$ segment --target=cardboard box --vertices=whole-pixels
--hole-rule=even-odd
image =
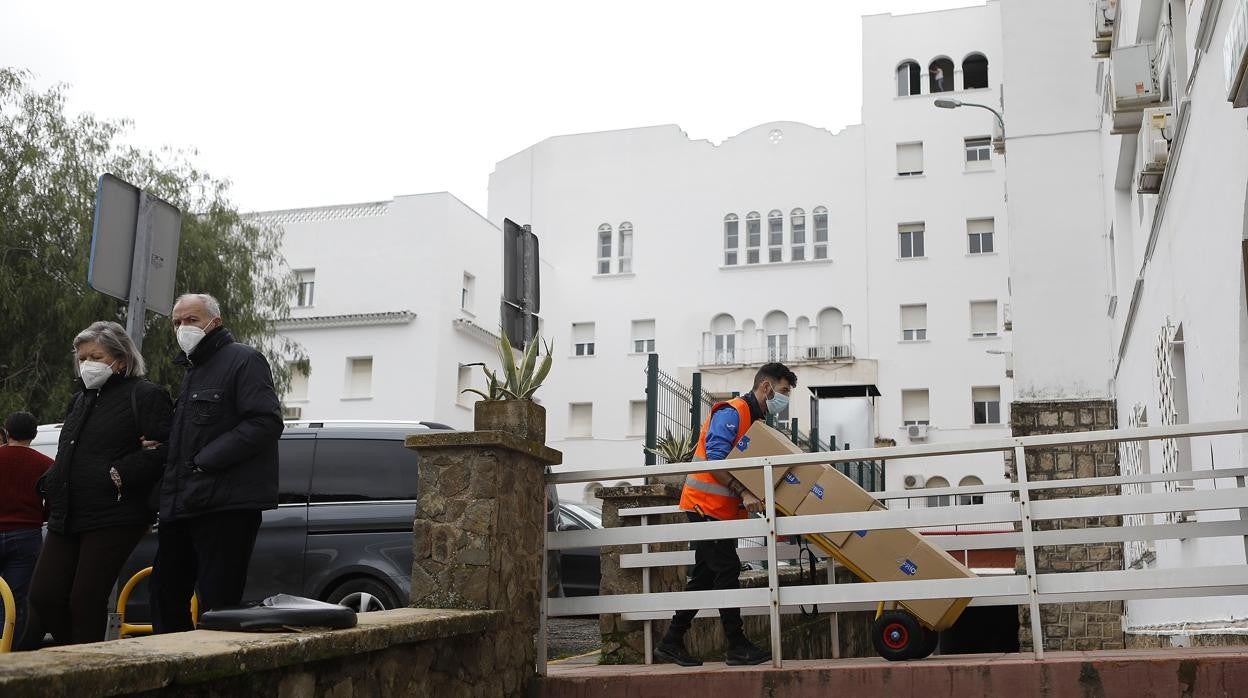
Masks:
[[[801,449],[782,433],[768,426],[765,422],[758,421],[753,423],[740,442],[729,453],[726,460],[804,453]],[[765,492],[763,485],[763,472],[762,468],[729,471],[731,475],[745,485],[749,491],[761,499]],[[773,481],[771,485],[774,489],[790,469],[786,467],[773,467]]]
[[[796,515],[843,513],[862,512],[884,508],[877,500],[847,477],[829,465],[822,465],[820,477],[808,488],[808,493],[792,513]],[[823,533],[824,538],[836,546],[842,546],[852,531]]]
[[[787,515],[794,515],[801,504],[810,494],[813,486],[829,467],[825,464],[806,464],[792,467],[785,473],[775,487],[776,506],[778,511]]]

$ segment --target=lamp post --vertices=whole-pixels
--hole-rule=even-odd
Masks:
[[[989,106],[983,104],[963,102],[955,99],[935,99],[934,104],[937,108],[948,109],[953,109],[965,106],[970,107],[977,107],[990,111],[995,117],[1001,137],[993,139],[994,151],[1000,154],[1004,154],[1005,150],[1005,128],[1002,114],[997,110]]]

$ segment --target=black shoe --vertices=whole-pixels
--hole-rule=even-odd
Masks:
[[[670,662],[686,667],[701,666],[703,662],[689,654],[681,642],[676,642],[662,641],[653,649],[653,656],[655,660],[662,662]]]
[[[770,661],[772,657],[771,653],[755,645],[747,639],[743,639],[736,641],[731,644],[725,655],[725,663],[730,666],[751,665],[757,665]]]

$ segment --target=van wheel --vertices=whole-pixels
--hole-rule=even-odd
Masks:
[[[337,587],[327,596],[327,602],[341,605],[350,608],[358,613],[386,610],[398,607],[393,593],[387,586],[373,579],[367,578],[357,578],[348,580]]]

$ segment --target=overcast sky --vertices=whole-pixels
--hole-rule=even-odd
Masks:
[[[496,162],[552,135],[676,123],[693,138],[720,142],[752,126],[774,120],[795,120],[836,131],[861,119],[861,14],[896,14],[981,4],[978,0],[653,1],[332,2],[258,0],[209,2],[0,0],[0,65],[31,69],[38,84],[69,83],[71,109],[135,121],[127,140],[142,146],[194,148],[196,164],[233,182],[234,201],[247,211],[387,199],[396,195],[447,190],[485,214],[488,177]]]

